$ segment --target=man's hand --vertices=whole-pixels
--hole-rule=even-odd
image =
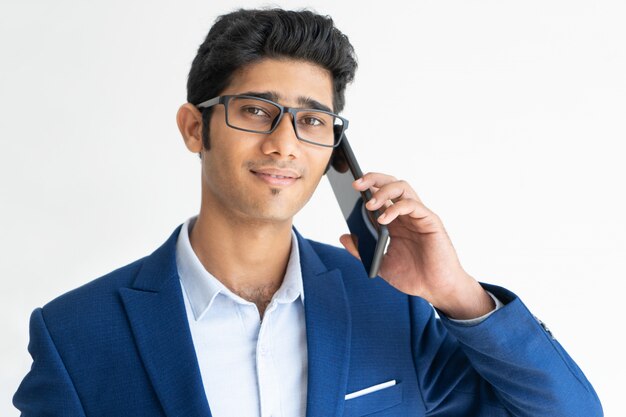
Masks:
[[[379,173],[367,173],[361,179],[354,182],[353,187],[360,192],[369,188],[372,192],[372,198],[365,206],[369,211],[379,209],[384,212],[378,219],[379,224],[388,225],[390,240],[387,252],[383,258],[379,275],[391,285],[404,293],[422,297],[451,318],[458,319],[469,319],[479,317],[493,310],[495,306],[493,301],[476,280],[466,273],[460,264],[455,250],[439,217],[424,205],[409,184],[391,176]],[[350,235],[342,235],[340,241],[352,255],[359,257],[357,249]]]

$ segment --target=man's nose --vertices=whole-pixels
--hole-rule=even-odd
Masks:
[[[273,153],[280,154],[280,155],[289,159],[293,159],[299,156],[300,148],[301,144],[296,135],[293,122],[293,116],[289,113],[285,113],[277,125],[274,131],[268,135],[262,146],[264,153],[268,154]]]

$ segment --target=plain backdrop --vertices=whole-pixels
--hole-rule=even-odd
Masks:
[[[596,388],[608,416],[624,416],[624,299],[626,232],[625,166],[626,112],[626,4],[622,1],[335,1],[313,0],[273,3],[288,8],[308,7],[332,17],[356,48],[360,66],[355,82],[348,88],[345,115],[350,121],[349,138],[364,170],[386,172],[410,182],[427,206],[442,218],[466,271],[481,281],[502,285],[516,292],[568,350]],[[32,361],[27,352],[30,311],[61,294],[153,251],[186,219],[199,210],[200,185],[198,156],[187,151],[175,124],[175,113],[186,97],[186,78],[193,56],[216,17],[235,8],[269,5],[253,1],[144,1],[110,0],[105,2],[2,0],[0,11],[0,226],[1,328],[0,415],[18,415],[9,402]],[[294,221],[305,236],[333,244],[347,229],[325,178],[308,205]]]

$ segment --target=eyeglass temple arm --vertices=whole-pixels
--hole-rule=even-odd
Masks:
[[[219,103],[220,103],[221,97],[222,96],[219,96],[200,103],[195,107],[202,108],[207,108],[215,105]]]

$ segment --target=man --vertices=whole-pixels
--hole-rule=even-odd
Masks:
[[[498,287],[479,283],[463,269],[439,217],[424,205],[409,184],[384,174],[370,172],[353,184],[356,190],[374,190],[366,208],[385,210],[378,221],[389,226],[391,243],[381,265],[380,279],[368,280],[349,234],[340,239],[348,252],[303,238],[292,227],[293,216],[305,205],[325,172],[341,131],[347,124],[338,114],[344,106],[344,91],[357,69],[352,47],[329,18],[306,12],[275,10],[242,10],[220,17],[197,52],[188,80],[188,102],[179,108],[177,122],[187,148],[201,156],[202,201],[199,215],[186,220],[156,252],[56,299],[32,314],[30,351],[35,362],[13,399],[24,416],[366,416],[599,416],[603,413],[595,392],[575,363],[513,293]]]

